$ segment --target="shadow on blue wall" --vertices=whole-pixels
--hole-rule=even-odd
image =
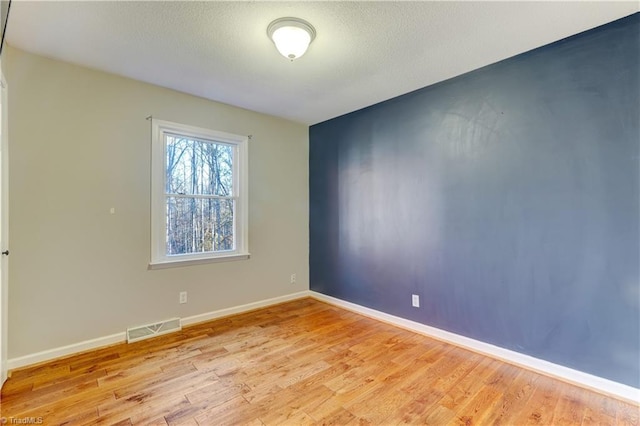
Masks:
[[[435,85],[311,127],[310,132],[310,277],[312,290],[560,364],[635,387],[640,387],[640,236],[639,221],[640,13]],[[421,295],[421,308],[411,308],[411,293]]]

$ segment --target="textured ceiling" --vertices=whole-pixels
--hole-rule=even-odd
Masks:
[[[41,2],[14,0],[9,17],[7,43],[23,50],[144,81],[210,99],[308,124],[314,124],[443,80],[631,14],[640,10],[638,2],[325,2],[228,2],[154,1],[150,2],[98,1],[69,2],[49,1]],[[317,29],[317,36],[306,55],[292,63],[281,57],[265,33],[270,21],[283,16],[295,16],[309,21]]]

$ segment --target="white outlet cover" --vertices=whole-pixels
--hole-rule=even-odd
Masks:
[[[414,307],[418,307],[420,306],[419,295],[414,295],[416,294],[412,295],[412,306]]]

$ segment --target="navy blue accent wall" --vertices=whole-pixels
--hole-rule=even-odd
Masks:
[[[640,87],[639,83],[640,13],[607,25],[341,117],[310,127],[310,277],[312,290],[543,359],[635,387],[640,387],[640,231],[639,227],[640,167]],[[421,308],[411,308],[411,293],[421,296]]]

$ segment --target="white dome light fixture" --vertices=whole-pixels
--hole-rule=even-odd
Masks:
[[[299,18],[287,17],[277,19],[270,23],[267,29],[267,33],[269,37],[274,43],[279,52],[285,57],[292,61],[304,55],[310,44],[316,36],[316,32],[313,26],[309,23]]]

